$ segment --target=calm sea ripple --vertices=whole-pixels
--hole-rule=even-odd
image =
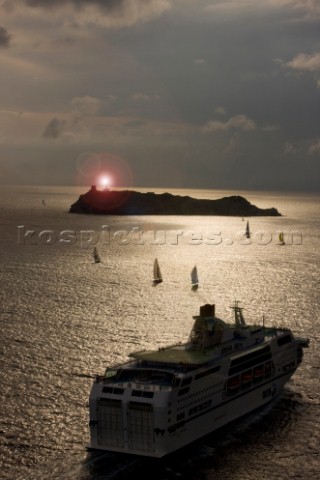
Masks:
[[[241,218],[227,217],[90,217],[67,214],[68,206],[77,198],[80,191],[60,188],[21,188],[18,195],[9,187],[1,192],[2,209],[0,215],[1,274],[0,349],[1,381],[0,448],[0,477],[4,480],[91,480],[136,477],[158,480],[178,478],[221,480],[320,479],[320,397],[319,258],[320,220],[319,197],[250,193],[243,195],[260,207],[277,207],[285,216],[277,218],[252,218],[250,224],[253,232],[273,233],[273,242],[262,245],[257,235],[249,246],[241,244],[239,233],[245,228]],[[264,314],[266,324],[288,326],[299,335],[310,336],[311,344],[305,351],[303,363],[286,387],[281,397],[265,409],[241,419],[160,461],[108,453],[88,454],[88,398],[95,373],[102,373],[107,365],[123,362],[131,351],[157,347],[187,339],[195,315],[203,302],[216,302],[217,316],[231,320],[230,306],[236,298],[242,301],[248,321],[261,322]],[[114,231],[136,232],[139,228],[145,232],[143,244],[136,244],[134,235],[127,244],[112,236],[110,243],[97,243],[103,262],[97,266],[92,263],[91,248],[81,244],[65,245],[61,243],[43,244],[38,233],[45,229],[58,233],[69,228],[76,232],[89,229],[100,233],[106,223]],[[278,231],[300,234],[303,241],[280,247],[275,240]],[[155,257],[159,259],[165,282],[154,288],[151,281],[152,265]],[[190,270],[197,264],[201,285],[196,293],[190,290]],[[18,226],[36,230],[34,243],[18,238]],[[155,232],[167,232],[166,242],[157,245],[150,240]],[[193,196],[224,197],[227,192],[190,192]],[[222,240],[218,245],[206,244],[203,239],[218,232]],[[189,232],[186,242],[175,242],[179,231]],[[190,244],[190,232],[203,236],[198,244]]]

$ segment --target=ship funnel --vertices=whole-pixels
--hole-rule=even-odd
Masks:
[[[215,304],[206,304],[202,306],[200,306],[200,316],[203,317],[214,317],[215,315]]]

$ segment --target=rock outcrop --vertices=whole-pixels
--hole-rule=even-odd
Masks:
[[[230,196],[215,200],[201,199],[197,199],[187,196],[183,196],[173,195],[169,193],[157,194],[151,192],[143,193],[135,191],[124,190],[120,191],[112,190],[98,190],[94,185],[88,192],[80,196],[79,198],[70,208],[70,213],[113,215],[202,215],[245,216],[278,216],[282,215],[274,208],[262,209],[253,205],[242,196]]]

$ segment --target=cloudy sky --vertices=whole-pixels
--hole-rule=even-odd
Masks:
[[[0,0],[0,183],[87,185],[93,183],[98,172],[109,171],[116,186],[125,186],[295,190],[319,190],[320,178],[320,0]]]

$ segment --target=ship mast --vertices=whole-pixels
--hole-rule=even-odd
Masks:
[[[236,325],[239,326],[244,326],[246,325],[244,317],[242,312],[243,310],[243,308],[239,306],[239,301],[235,301],[235,302],[234,306],[229,307],[234,310],[235,322]]]

